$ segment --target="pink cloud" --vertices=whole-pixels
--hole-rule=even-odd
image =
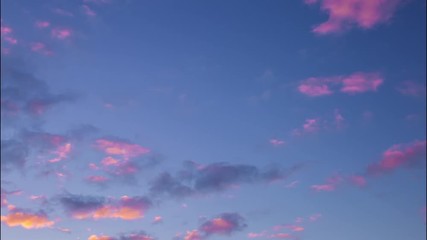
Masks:
[[[191,231],[187,231],[186,236],[185,234],[184,240],[202,240],[202,237],[199,231],[197,230],[193,230]]]
[[[322,79],[313,78],[309,78],[301,83],[298,87],[299,92],[306,95],[313,97],[323,96],[326,95],[330,95],[333,93],[332,91],[326,82]]]
[[[363,187],[367,185],[367,180],[364,178],[366,177],[360,176],[355,175],[350,177],[350,181],[355,185],[361,187]]]
[[[312,185],[311,188],[316,191],[318,192],[323,191],[334,191],[336,188],[337,187],[333,184],[325,184],[321,185]]]
[[[54,158],[49,160],[50,163],[53,163],[61,161],[67,158],[70,153],[72,148],[72,144],[70,143],[64,143],[66,144],[59,146],[54,152],[53,150],[53,154],[58,155]]]
[[[369,92],[370,91],[377,91],[378,87],[383,83],[383,79],[380,74],[376,73],[370,73],[356,72],[352,74],[345,76],[336,76],[321,78],[312,77],[302,81],[298,87],[299,92],[305,95],[312,97],[316,97],[330,95],[334,93],[338,86],[341,86],[340,91],[344,93],[353,95],[353,94]]]
[[[163,222],[163,218],[160,216],[155,216],[152,222],[154,224],[162,223]]]
[[[15,45],[19,42],[18,41],[16,38],[10,36],[5,36],[4,39],[5,41],[11,44]]]
[[[104,183],[108,181],[109,179],[107,177],[101,176],[88,176],[86,180],[93,183]]]
[[[295,238],[295,237],[288,233],[277,233],[269,235],[269,238],[278,239],[288,239]]]
[[[88,16],[89,16],[93,17],[97,15],[95,11],[94,11],[87,5],[82,5],[83,12]]]
[[[2,35],[7,35],[11,33],[12,33],[13,30],[11,30],[13,29],[7,26],[3,26],[2,24],[1,29],[1,35],[4,36]]]
[[[403,166],[413,164],[419,161],[425,160],[426,150],[426,140],[418,141],[418,140],[408,144],[398,144],[394,145],[388,149],[384,152],[382,158],[378,163],[372,164],[367,169],[368,173],[373,174],[377,174],[382,173],[389,172]]]
[[[311,215],[309,218],[310,221],[313,222],[317,221],[322,215],[318,213],[317,214]]]
[[[150,152],[150,150],[137,144],[133,144],[126,142],[118,140],[97,139],[99,140],[96,140],[96,147],[101,150],[107,154],[113,155],[117,155],[121,156],[126,159],[137,157],[146,153]]]
[[[342,81],[343,86],[342,87],[340,91],[342,92],[351,94],[362,93],[370,91],[377,91],[377,88],[383,83],[383,79],[382,78],[379,74],[375,73],[363,73],[359,72],[343,78]]]
[[[317,118],[313,118],[311,119],[306,119],[305,122],[300,129],[294,129],[292,133],[296,136],[300,136],[304,134],[314,133],[320,130],[319,121],[319,119]]]
[[[263,238],[267,236],[267,233],[265,232],[257,233],[251,232],[247,234],[248,238]]]
[[[343,178],[341,176],[337,175],[338,176],[331,177],[327,179],[325,184],[319,185],[312,185],[311,188],[312,189],[315,191],[319,192],[324,191],[328,191],[328,192],[336,190],[336,188],[343,180]]]
[[[36,21],[35,26],[38,28],[46,28],[50,26],[51,25],[50,22],[46,21]]]
[[[52,37],[53,37],[57,39],[64,40],[72,36],[72,30],[68,28],[53,28],[51,32]]]
[[[35,43],[31,43],[31,49],[34,53],[35,52],[39,53],[43,55],[49,56],[53,55],[53,52],[47,48],[45,44],[40,42],[33,42]]]
[[[104,158],[101,162],[102,165],[105,166],[115,166],[119,165],[120,161],[112,157],[108,156],[109,157]]]
[[[412,81],[404,81],[406,82],[402,82],[397,88],[397,89],[401,94],[405,95],[418,97],[421,96],[425,96],[426,94],[426,86]]]
[[[270,139],[269,141],[271,145],[275,146],[279,146],[284,144],[286,143],[282,140],[276,139]]]
[[[313,28],[313,32],[321,35],[344,31],[350,28],[354,25],[364,29],[369,29],[381,23],[389,21],[395,12],[400,0],[318,0],[320,1],[312,0],[305,0],[305,3],[310,5],[321,1],[321,9],[329,14],[329,19],[325,22]]]

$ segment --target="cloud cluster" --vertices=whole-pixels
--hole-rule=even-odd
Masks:
[[[364,29],[369,29],[381,23],[389,21],[395,12],[400,1],[402,0],[305,0],[305,4],[314,4],[320,1],[321,9],[329,15],[329,20],[314,27],[312,31],[318,34],[327,34],[345,31],[355,25]]]
[[[336,91],[337,85],[340,92],[351,95],[356,94],[363,93],[371,91],[377,91],[378,87],[382,84],[384,80],[380,74],[375,72],[371,73],[357,72],[350,75],[344,76],[320,77],[312,77],[302,81],[298,87],[298,91],[303,94],[312,97],[317,97],[322,96],[331,95]]]

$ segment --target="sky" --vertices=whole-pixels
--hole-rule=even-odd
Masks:
[[[426,239],[426,4],[424,0],[273,0],[217,1],[79,0],[1,0],[1,239],[8,240],[211,240],[280,239],[303,240],[377,240]]]

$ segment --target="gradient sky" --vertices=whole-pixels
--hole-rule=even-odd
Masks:
[[[218,240],[222,239],[365,240],[426,240],[426,2],[422,0],[270,0],[220,1],[76,0],[1,0],[1,240],[35,240]]]

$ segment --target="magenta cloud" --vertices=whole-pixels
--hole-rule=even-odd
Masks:
[[[405,144],[398,144],[394,145],[388,149],[384,152],[383,152],[381,160],[379,162],[369,165],[367,169],[367,172],[374,175],[382,173],[390,172],[398,168],[406,166],[415,166],[419,163],[424,160],[425,162],[426,150],[426,140],[418,140],[411,143]]]
[[[351,95],[368,92],[375,92],[384,81],[382,76],[378,73],[373,72],[369,73],[357,72],[350,75],[344,76],[320,77],[312,77],[302,81],[298,87],[298,91],[303,94],[312,97],[318,97],[322,96],[331,95],[339,90],[340,92]]]
[[[354,26],[356,26],[365,29],[370,29],[378,25],[378,24],[386,22],[390,20],[394,14],[401,0],[305,0],[305,3],[311,5],[319,2],[321,6],[321,10],[327,13],[329,17],[327,21],[314,27],[312,31],[317,34],[321,35],[340,32],[347,30]]]

